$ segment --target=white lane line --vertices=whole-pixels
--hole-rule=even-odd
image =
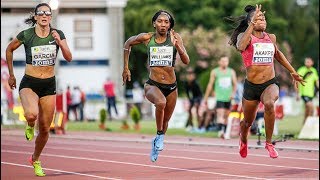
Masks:
[[[81,173],[74,172],[61,170],[57,169],[46,168],[42,168],[45,170],[57,172],[62,173],[64,173],[76,175],[89,177],[101,179],[116,180],[121,180],[121,179],[106,177],[93,175]],[[23,167],[32,168],[34,167],[27,165],[13,163],[0,161],[2,162],[0,163],[6,165],[18,166]]]
[[[166,151],[178,151],[179,153],[184,152],[192,152],[201,153],[220,154],[226,154],[239,156],[239,153],[233,153],[221,151],[212,151],[196,150],[180,149],[170,148],[166,148]],[[148,150],[151,148],[137,147],[135,145],[135,147],[119,145],[90,145],[92,146],[107,147],[107,148],[111,147],[116,148],[126,148],[135,149]],[[278,158],[285,159],[299,160],[314,161],[319,161],[319,158],[304,158],[298,157],[282,156],[282,155]],[[81,143],[67,143],[55,142],[55,144],[72,145],[87,145],[89,144]],[[265,157],[269,158],[269,156],[265,155],[258,154],[254,154],[250,153],[249,155],[255,157]],[[12,144],[1,143],[1,145],[9,145],[16,146],[16,144],[12,145]],[[48,143],[46,147],[46,148],[50,146],[50,145],[54,146],[54,144],[52,143]],[[19,142],[21,141],[16,141]],[[19,145],[21,145],[20,143]]]
[[[209,171],[205,171],[189,169],[172,167],[164,166],[149,165],[145,164],[135,163],[119,161],[107,160],[98,159],[92,158],[88,158],[73,156],[58,155],[52,154],[42,153],[41,156],[57,157],[71,159],[84,160],[101,162],[105,162],[118,164],[122,164],[129,165],[146,167],[155,168],[165,169],[182,171],[199,173],[206,174],[218,175],[232,177],[239,178],[258,179],[268,179],[266,178],[255,177],[247,176],[237,175],[221,173]],[[33,154],[30,152],[13,151],[9,150],[1,150],[1,152],[11,153],[18,154]]]
[[[182,156],[162,155],[161,156],[161,157],[177,159],[193,160],[197,161],[214,162],[223,163],[238,164],[249,165],[267,167],[274,167],[292,169],[306,170],[315,171],[319,171],[319,169],[310,168],[291,166],[285,166],[269,164],[253,163],[241,162],[235,161],[217,160],[211,159],[195,158]],[[128,152],[124,151],[118,152],[120,151],[101,150],[93,150],[81,149],[69,148],[49,147],[45,147],[48,149],[62,150],[75,151],[89,152],[100,153],[119,154],[134,155],[145,156],[149,156],[149,154],[140,153]]]

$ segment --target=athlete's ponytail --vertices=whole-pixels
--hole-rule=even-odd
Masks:
[[[237,24],[239,25],[235,28],[234,29],[231,35],[231,37],[228,43],[233,46],[236,47],[237,39],[238,35],[243,32],[248,28],[248,23],[249,21],[250,23],[252,14],[255,10],[257,8],[251,5],[247,5],[244,9],[246,13],[248,14],[237,17],[233,17],[231,16],[224,18],[229,21],[230,21],[235,24]]]

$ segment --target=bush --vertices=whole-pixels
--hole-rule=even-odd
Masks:
[[[100,115],[100,123],[103,124],[105,123],[107,115],[107,111],[103,108],[102,108],[99,113]]]
[[[136,124],[138,124],[141,119],[141,115],[138,108],[136,108],[138,107],[134,105],[130,110],[130,114],[131,118],[134,122]]]

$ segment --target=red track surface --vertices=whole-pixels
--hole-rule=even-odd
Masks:
[[[294,150],[294,148],[303,148],[318,149],[319,141],[294,141],[279,143],[279,147],[289,146],[293,149],[284,149],[279,151],[280,157],[276,159],[269,158],[265,149],[261,148],[251,148],[247,158],[243,159],[239,156],[237,148],[233,148],[237,145],[237,140],[227,140],[223,141],[219,139],[207,138],[193,138],[192,142],[217,142],[224,145],[202,145],[188,144],[191,139],[184,137],[168,136],[165,140],[165,148],[160,154],[156,163],[152,163],[149,159],[149,155],[151,147],[151,136],[132,135],[128,135],[109,133],[71,133],[65,136],[51,136],[46,147],[42,154],[40,159],[47,175],[44,179],[157,179],[181,179],[185,180],[190,179],[291,179],[319,179],[319,151]],[[28,142],[24,139],[23,130],[15,131],[2,130],[1,136],[1,179],[5,180],[12,179],[35,179],[32,167],[28,164],[27,160],[33,151],[34,145],[34,141]],[[256,142],[252,141],[248,143],[254,144]]]

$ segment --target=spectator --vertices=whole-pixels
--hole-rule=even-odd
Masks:
[[[133,94],[133,101],[134,105],[136,105],[141,115],[141,106],[144,99],[144,91],[140,86],[139,81],[138,83],[137,81],[133,83],[132,96]]]
[[[84,114],[84,108],[86,100],[86,95],[84,91],[80,89],[79,88],[81,95],[81,101],[79,106],[80,114],[80,120],[84,120],[85,119]]]
[[[69,84],[67,87],[66,95],[67,107],[67,118],[69,121],[69,117],[70,111],[72,108],[72,97],[70,96],[72,96]]]
[[[78,121],[82,121],[82,119],[78,119],[78,109],[80,108],[81,100],[81,94],[80,90],[78,86],[75,86],[71,96],[72,98],[72,110],[75,116],[75,120]]]
[[[106,82],[104,83],[104,87],[105,95],[107,99],[107,105],[108,115],[110,120],[112,119],[111,108],[112,106],[114,109],[117,116],[118,114],[118,113],[116,105],[116,96],[114,90],[114,84],[111,80],[110,78],[107,78]]]
[[[193,129],[193,123],[192,108],[195,107],[196,111],[198,126],[198,128],[202,130],[203,131],[205,131],[205,128],[201,129],[201,121],[199,113],[199,108],[203,97],[202,92],[198,83],[197,83],[195,74],[192,68],[188,68],[187,71],[187,80],[185,83],[185,88],[186,92],[189,102],[190,105],[188,110],[189,114],[188,120],[186,124],[186,128],[189,129]]]

